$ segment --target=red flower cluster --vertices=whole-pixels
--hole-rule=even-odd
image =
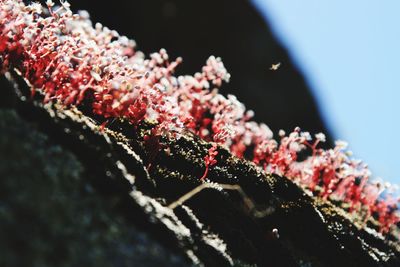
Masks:
[[[250,159],[260,166],[266,171],[289,177],[316,195],[341,201],[349,205],[349,210],[363,215],[366,220],[373,216],[380,222],[382,232],[387,232],[391,226],[400,221],[397,206],[398,200],[393,197],[392,187],[385,187],[380,183],[370,182],[370,173],[366,165],[350,158],[343,142],[337,142],[335,148],[326,150],[317,147],[325,138],[323,134],[317,134],[314,142],[310,134],[297,128],[287,136],[280,131],[280,142],[275,141],[268,126],[251,121],[254,112],[247,110],[233,95],[223,96],[217,92],[223,81],[228,82],[230,77],[220,59],[211,56],[198,74],[177,77],[172,74],[183,59],[170,60],[164,48],[147,58],[139,51],[135,51],[135,42],[98,23],[93,27],[86,12],[72,13],[67,2],[61,2],[61,6],[55,7],[51,0],[46,1],[47,8],[43,8],[40,4],[25,5],[21,0],[0,0],[0,60],[3,72],[16,67],[35,89],[45,95],[44,101],[57,101],[66,105],[80,105],[84,99],[92,104],[93,112],[107,119],[120,118],[130,121],[134,126],[144,120],[155,121],[157,126],[152,132],[153,136],[168,135],[178,139],[183,131],[188,131],[208,141],[214,142],[204,159],[206,169],[202,179],[207,176],[209,168],[216,164],[217,144],[224,146],[237,156],[254,155]],[[311,154],[304,160],[299,160],[298,155],[307,151]]]
[[[200,179],[200,180],[204,180],[207,176],[209,169],[209,168],[217,163],[217,161],[215,158],[218,154],[217,147],[216,143],[213,143],[211,147],[210,149],[209,147],[208,153],[204,158],[206,169],[203,175]]]

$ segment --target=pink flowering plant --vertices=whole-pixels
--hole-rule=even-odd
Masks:
[[[297,128],[287,135],[280,130],[278,140],[273,139],[273,134],[266,124],[252,122],[253,113],[232,95],[225,96],[217,92],[223,82],[228,82],[230,77],[220,58],[210,57],[201,71],[192,75],[174,77],[175,68],[182,62],[181,58],[171,60],[164,48],[147,58],[135,48],[135,42],[97,23],[93,27],[87,12],[72,14],[69,3],[61,1],[59,6],[48,0],[45,7],[35,3],[28,5],[19,0],[0,0],[0,59],[2,72],[16,68],[32,86],[32,94],[39,92],[44,95],[44,102],[51,101],[79,107],[84,100],[90,103],[93,112],[107,120],[118,118],[129,121],[134,126],[145,120],[154,122],[156,126],[152,132],[152,138],[163,135],[178,138],[185,132],[189,132],[213,144],[204,158],[205,171],[201,181],[208,176],[210,168],[215,165],[218,145],[225,147],[238,157],[252,155],[249,159],[266,171],[290,178],[314,195],[347,204],[349,212],[361,215],[366,221],[372,217],[378,221],[382,233],[387,233],[400,219],[397,206],[399,201],[392,187],[379,182],[373,182],[367,165],[351,158],[344,142],[338,140],[334,148],[325,150],[317,146],[326,139],[322,133],[316,134],[314,139],[310,134]],[[298,158],[301,153],[309,153],[303,161]]]

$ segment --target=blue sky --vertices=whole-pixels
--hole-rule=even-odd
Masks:
[[[328,123],[334,138],[348,141],[355,157],[362,159],[369,165],[375,176],[381,177],[388,181],[400,184],[400,142],[396,139],[400,138],[400,34],[400,0],[377,1],[373,0],[252,0],[271,25],[274,32],[288,50],[293,60],[300,68],[313,91],[324,118]]]

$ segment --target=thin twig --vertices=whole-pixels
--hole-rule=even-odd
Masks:
[[[185,194],[175,201],[168,205],[168,208],[173,209],[181,205],[194,196],[199,193],[204,189],[209,188],[216,189],[217,186],[225,190],[233,190],[237,191],[242,198],[246,207],[252,212],[255,217],[259,218],[264,217],[273,212],[274,211],[270,208],[260,211],[256,210],[256,207],[253,201],[249,198],[240,185],[234,184],[236,185],[227,184],[209,183],[205,182]]]

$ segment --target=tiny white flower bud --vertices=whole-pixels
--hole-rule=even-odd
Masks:
[[[326,136],[322,133],[319,133],[315,135],[315,138],[320,141],[323,142],[327,141],[326,140]]]
[[[46,3],[47,6],[49,7],[53,7],[54,6],[54,2],[51,0],[47,0]]]

